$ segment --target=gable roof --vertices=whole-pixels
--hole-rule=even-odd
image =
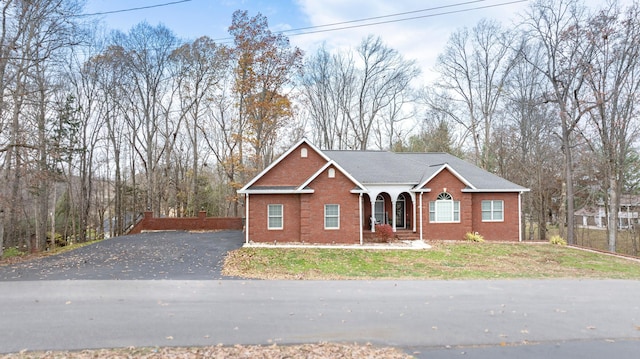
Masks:
[[[237,191],[239,193],[244,193],[255,183],[263,176],[279,163],[302,144],[306,144],[323,158],[328,161],[330,160],[323,152],[310,142],[307,139],[303,138],[291,147],[284,153],[251,180],[247,184]]]
[[[413,184],[417,188],[421,187],[446,168],[468,186],[468,191],[500,191],[517,192],[528,191],[528,189],[482,169],[468,162],[447,153],[397,153],[381,151],[323,151],[327,156],[338,163],[357,180],[364,185],[371,184]]]
[[[273,168],[302,144],[305,143],[327,161],[324,165],[300,186],[296,188],[278,189],[292,193],[311,191],[305,187],[325,169],[332,164],[353,182],[360,189],[366,192],[367,185],[409,185],[416,191],[428,185],[429,181],[446,169],[468,187],[462,191],[473,192],[524,192],[528,189],[482,169],[468,162],[447,153],[397,153],[385,151],[320,150],[307,140],[303,139],[294,145],[237,192],[246,194],[250,189],[262,176]],[[263,189],[277,191],[277,188]]]

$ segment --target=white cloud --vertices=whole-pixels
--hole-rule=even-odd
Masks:
[[[421,68],[425,79],[434,79],[432,71],[437,57],[444,47],[451,33],[461,27],[472,27],[483,17],[497,19],[507,26],[515,18],[517,13],[526,7],[526,3],[508,5],[451,14],[435,15],[447,12],[505,3],[507,0],[491,0],[486,2],[413,13],[395,17],[380,18],[365,22],[352,23],[335,26],[340,27],[356,26],[374,22],[381,22],[419,16],[434,15],[412,20],[393,22],[369,26],[360,26],[343,30],[322,32],[290,37],[292,43],[308,52],[313,52],[324,42],[330,48],[356,47],[364,37],[370,34],[381,37],[388,46],[397,50],[406,58],[415,60]],[[320,1],[314,0],[296,0],[300,10],[308,19],[310,26],[316,26],[414,11],[457,4],[462,1],[432,1],[419,3],[409,0],[379,0],[357,1],[331,0]]]

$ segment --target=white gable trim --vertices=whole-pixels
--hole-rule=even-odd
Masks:
[[[332,165],[337,169],[363,191],[353,190],[352,189],[351,193],[359,193],[361,192],[366,193],[366,187],[364,186],[333,160],[330,160],[323,166],[306,181],[302,185],[297,188],[297,190],[301,190],[305,188],[323,172]]]
[[[445,163],[432,175],[430,177],[423,181],[416,187],[418,191],[444,170],[445,169],[449,170],[455,177],[472,190],[477,190],[475,186],[474,186],[467,180],[451,167],[449,164]]]
[[[289,155],[302,144],[306,144],[322,157],[322,158],[329,162],[331,160],[320,150],[314,145],[305,138],[302,139],[288,149],[287,151],[280,156],[273,162],[267,167],[257,175],[243,187],[236,192],[241,193],[246,193],[247,189],[250,187],[268,172],[278,164],[285,158]]]

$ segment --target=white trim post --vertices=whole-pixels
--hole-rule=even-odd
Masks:
[[[359,237],[360,245],[363,245],[363,210],[362,205],[363,199],[363,195],[361,192],[359,195],[359,203],[358,201],[359,207]]]
[[[522,234],[523,236],[522,229],[522,204],[521,202],[522,192],[519,192],[518,195],[518,229],[519,237],[518,241],[521,242],[522,242]],[[504,212],[504,208],[503,206],[503,210]]]
[[[420,192],[419,202],[420,212],[420,239],[421,241],[425,240],[423,238],[423,194],[424,193]]]
[[[248,244],[249,242],[249,193],[245,194],[245,243]]]

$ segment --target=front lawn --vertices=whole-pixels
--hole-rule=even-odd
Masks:
[[[566,247],[547,244],[503,243],[434,243],[431,250],[378,250],[291,248],[244,248],[231,252],[225,260],[223,274],[247,278],[274,279],[305,279],[309,280],[340,279],[496,279],[519,278],[597,278],[640,279],[640,262]]]

